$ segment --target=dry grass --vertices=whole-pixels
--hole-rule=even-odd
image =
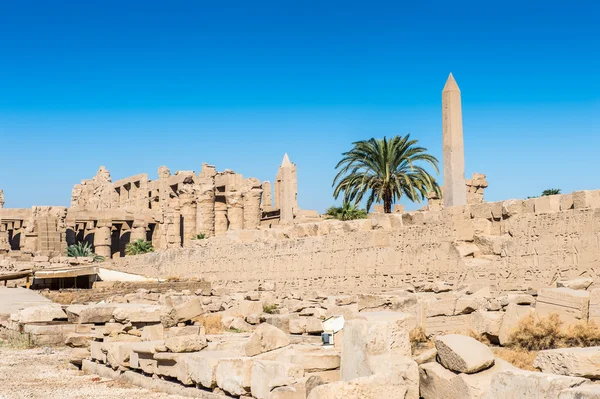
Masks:
[[[538,351],[529,351],[516,349],[506,348],[501,348],[497,347],[492,349],[496,357],[500,358],[504,360],[521,369],[533,371],[538,371],[533,367],[533,363],[537,355]]]
[[[34,347],[29,338],[27,334],[14,333],[16,334],[11,334],[5,338],[0,340],[0,348],[4,347],[12,349],[29,349]]]
[[[274,314],[278,308],[278,305],[276,304],[271,304],[269,305],[264,305],[263,308],[263,312],[269,314]]]
[[[557,314],[551,314],[546,317],[536,318],[532,315],[521,320],[512,332],[510,337],[511,347],[521,350],[535,351],[565,347],[587,347],[600,345],[600,330],[594,322],[581,321],[573,325],[566,329],[562,328],[563,323]]]
[[[204,314],[197,317],[192,320],[201,324],[205,329],[206,334],[220,334],[223,332],[222,319],[222,314],[213,314],[207,313],[209,314]]]
[[[414,354],[418,349],[429,348],[433,346],[433,342],[428,339],[423,328],[421,327],[417,327],[409,332],[409,338],[411,345],[411,349]]]

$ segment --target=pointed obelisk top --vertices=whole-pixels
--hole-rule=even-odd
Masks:
[[[288,167],[293,166],[289,158],[287,153],[285,153],[283,159],[281,166],[282,167]]]
[[[450,73],[446,83],[443,89],[443,92],[457,91],[461,91],[460,90],[454,78],[452,73]]]

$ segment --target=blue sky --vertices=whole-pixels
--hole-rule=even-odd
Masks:
[[[204,161],[264,180],[273,180],[285,151],[298,166],[300,207],[322,211],[333,202],[331,185],[336,162],[355,140],[410,133],[441,160],[441,91],[449,72],[453,73],[462,91],[467,178],[473,172],[486,173],[490,184],[485,196],[490,201],[538,195],[544,188],[557,187],[565,191],[600,188],[598,154],[600,146],[600,7],[591,1],[416,2],[300,1],[172,1],[0,1],[0,189],[4,190],[7,207],[28,207],[34,205],[69,205],[72,185],[93,176],[101,164],[107,167],[115,180],[146,171],[153,180],[160,164],[175,170],[197,170]]]

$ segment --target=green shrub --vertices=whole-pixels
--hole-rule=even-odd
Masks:
[[[126,247],[125,250],[126,255],[135,255],[149,253],[155,251],[151,243],[143,239],[139,239],[129,243]]]
[[[96,262],[105,261],[104,257],[97,255],[93,252],[92,247],[88,242],[78,242],[78,243],[71,245],[67,247],[67,257],[93,257],[93,261]]]
[[[206,237],[204,233],[200,233],[198,234],[193,237],[192,236],[192,240],[201,240],[206,238]]]

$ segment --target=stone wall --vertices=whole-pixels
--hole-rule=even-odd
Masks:
[[[557,280],[588,274],[599,282],[596,270],[600,264],[600,191],[580,191],[573,194],[454,207],[439,211],[420,211],[401,214],[372,214],[369,219],[349,222],[328,221],[254,231],[231,231],[226,236],[197,241],[193,247],[113,260],[110,268],[153,276],[201,277],[218,284],[240,288],[254,286],[260,281],[273,280],[281,287],[314,288],[330,290],[358,290],[400,287],[407,283],[442,280],[452,283],[493,283],[504,289],[548,286]]]

